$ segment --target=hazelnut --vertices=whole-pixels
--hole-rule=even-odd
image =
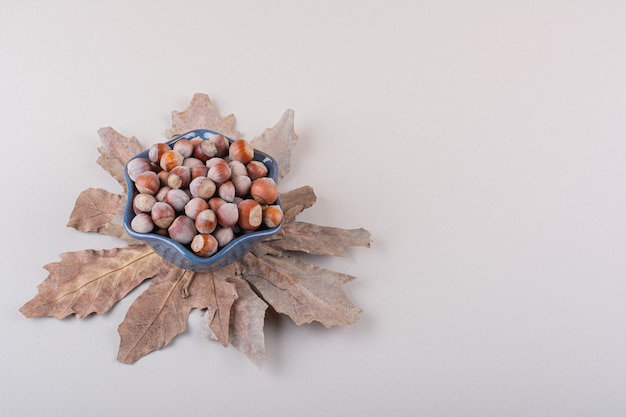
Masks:
[[[151,211],[153,206],[157,201],[154,195],[146,193],[138,193],[133,199],[133,208],[137,211],[146,213]]]
[[[205,161],[217,155],[217,150],[215,142],[213,142],[209,140],[205,140],[198,145],[200,152],[206,157]],[[201,159],[203,158],[198,158]]]
[[[216,190],[216,186],[213,181],[206,177],[201,176],[193,179],[189,184],[189,191],[193,197],[200,197],[206,199],[211,198],[214,194]]]
[[[184,210],[185,214],[192,219],[195,220],[197,216],[200,212],[209,208],[207,201],[202,198],[197,197],[192,199],[185,205]]]
[[[170,226],[173,221],[175,217],[175,212],[173,208],[168,204],[164,202],[156,202],[152,208],[151,213],[151,217],[155,225],[160,228],[166,228]]]
[[[235,195],[239,197],[244,197],[248,195],[250,191],[251,185],[251,178],[246,175],[242,176],[238,176],[231,179],[234,186],[235,190]]]
[[[192,240],[190,246],[193,252],[200,256],[210,256],[216,253],[218,249],[218,243],[215,237],[210,234],[196,234]]]
[[[268,169],[264,163],[260,161],[250,161],[246,166],[247,172],[249,177],[253,180],[264,177],[268,176]]]
[[[217,209],[227,202],[218,197],[213,197],[208,200],[209,208],[215,212],[217,212]]]
[[[196,234],[195,222],[190,218],[184,215],[181,215],[176,218],[168,228],[168,233],[171,238],[177,242],[183,244],[187,244],[191,242]]]
[[[279,205],[270,205],[263,208],[263,222],[267,227],[272,228],[277,227],[281,222],[283,218],[283,211]]]
[[[158,164],[163,153],[171,149],[167,144],[163,143],[157,143],[150,147],[150,148],[148,152],[148,159],[153,162]]]
[[[271,178],[267,177],[262,177],[264,178],[259,178],[253,181],[251,186],[250,193],[252,197],[260,203],[268,205],[273,203],[277,200],[278,196],[278,187],[275,181]]]
[[[175,211],[180,212],[184,210],[185,205],[189,202],[190,198],[184,190],[180,189],[170,189],[166,194],[165,198],[165,202],[171,206]]]
[[[241,162],[243,164],[247,164],[253,159],[254,155],[254,149],[251,143],[244,139],[240,139],[235,141],[230,145],[229,150],[229,155],[230,159]]]
[[[215,229],[217,225],[217,218],[214,212],[210,209],[206,209],[198,213],[195,219],[195,226],[199,233],[212,233]]]
[[[207,140],[211,143],[215,144],[216,152],[215,156],[219,157],[223,157],[228,155],[228,151],[230,143],[223,135],[217,135]]]
[[[181,165],[183,162],[184,158],[179,152],[172,150],[163,153],[160,160],[160,167],[164,170],[169,171],[175,167]]]
[[[203,140],[200,136],[196,136],[194,137],[189,139],[189,140],[194,146],[202,142]]]
[[[245,165],[239,161],[235,160],[231,160],[228,164],[231,172],[231,178],[234,178],[240,176],[248,176],[247,170]]]
[[[161,236],[169,238],[169,236],[168,232],[166,228],[157,228],[152,232],[154,233]]]
[[[135,181],[135,185],[137,189],[140,193],[156,194],[160,188],[161,184],[159,178],[155,172],[151,171],[147,171],[140,174]]]
[[[218,247],[222,247],[226,245],[232,241],[235,237],[235,233],[233,228],[229,227],[218,227],[213,233],[213,235],[216,239],[218,243]]]
[[[194,145],[190,140],[184,138],[179,140],[172,145],[172,149],[180,154],[185,158],[189,157],[193,155],[193,151]]]
[[[239,216],[237,207],[234,203],[230,203],[226,202],[219,207],[216,212],[217,220],[219,224],[225,227],[230,227],[235,225],[238,221],[238,216]]]
[[[247,231],[252,231],[257,229],[262,223],[262,207],[256,200],[250,199],[243,200],[237,207],[238,209],[238,223],[241,228]]]
[[[157,175],[160,181],[161,186],[166,186],[167,184],[168,179],[169,175],[169,172],[164,170],[162,170],[158,172]]]
[[[230,178],[231,174],[230,169],[227,162],[220,158],[213,158],[208,160],[206,164],[209,169],[207,175],[208,178],[217,183],[222,183],[226,181]]]
[[[220,198],[227,202],[233,202],[233,200],[235,196],[235,187],[232,181],[227,181],[223,183],[218,187],[218,194]]]
[[[214,165],[222,163],[223,160],[225,162],[222,158],[218,157],[214,157],[209,159],[205,162],[205,164],[209,169],[213,167]]]
[[[151,232],[154,228],[154,224],[149,214],[144,213],[140,213],[133,218],[131,222],[131,229],[138,233],[147,233]]]
[[[156,200],[160,202],[164,202],[167,192],[171,189],[170,187],[166,185],[167,186],[162,186],[155,196]]]
[[[192,156],[193,157],[187,157],[183,160],[183,164],[182,165],[186,167],[192,168],[195,166],[205,166],[205,161],[201,161],[201,160]]]
[[[198,159],[204,162],[210,158],[211,157],[207,155],[203,152],[202,147],[202,143],[206,141],[202,141],[202,142],[195,143],[194,142],[194,147],[193,156]]]
[[[195,166],[191,167],[191,178],[194,179],[198,177],[206,177],[206,176],[208,172],[208,166],[207,168],[204,164],[200,166]]]
[[[168,186],[174,189],[182,188],[187,186],[190,182],[191,178],[191,169],[188,167],[180,165],[175,167],[170,170],[167,182]]]
[[[135,158],[128,162],[126,167],[128,175],[133,182],[136,181],[137,177],[142,173],[148,171],[152,171],[153,167],[149,160],[142,158]]]

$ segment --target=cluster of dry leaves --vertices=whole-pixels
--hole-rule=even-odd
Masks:
[[[370,246],[370,232],[363,229],[342,229],[322,226],[295,220],[298,214],[315,203],[316,197],[311,187],[306,186],[281,194],[286,223],[281,232],[258,245],[239,261],[217,271],[206,273],[196,273],[170,265],[145,244],[128,236],[123,229],[123,213],[126,200],[125,163],[144,149],[135,137],[127,138],[109,127],[98,130],[102,144],[98,164],[113,176],[125,190],[122,194],[111,193],[103,189],[89,188],[79,195],[67,225],[81,231],[113,235],[126,241],[127,246],[106,250],[85,250],[60,254],[61,261],[45,265],[50,275],[38,286],[38,294],[19,310],[27,317],[51,316],[60,319],[73,314],[82,318],[94,313],[103,314],[146,279],[151,279],[150,285],[132,304],[119,328],[121,340],[117,360],[130,364],[151,352],[164,347],[178,334],[184,332],[191,309],[205,309],[202,321],[210,335],[226,346],[230,343],[259,367],[265,359],[263,325],[268,305],[300,324],[317,321],[329,328],[356,322],[360,311],[345,295],[341,286],[355,277],[316,266],[298,257],[298,252],[316,255],[344,255],[348,246]],[[185,112],[172,112],[172,128],[167,131],[167,138],[196,129],[211,129],[234,139],[243,137],[234,128],[235,116],[219,117],[207,94],[196,94]],[[277,124],[252,141],[254,147],[273,156],[279,163],[281,180],[289,171],[291,152],[298,139],[293,127],[293,111],[287,110]]]

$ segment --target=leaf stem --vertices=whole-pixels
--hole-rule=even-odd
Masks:
[[[190,286],[193,281],[193,279],[195,276],[195,272],[194,272],[190,270],[186,270],[181,278],[182,285],[181,290],[181,296],[185,299],[189,297],[190,296],[189,289]]]

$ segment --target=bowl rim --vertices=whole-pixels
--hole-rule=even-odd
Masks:
[[[190,261],[192,265],[196,265],[202,269],[219,262],[225,257],[236,256],[230,263],[237,260],[237,248],[247,244],[253,244],[280,231],[284,222],[284,218],[277,227],[246,232],[238,236],[211,256],[199,256],[182,244],[168,237],[159,235],[153,232],[145,233],[139,233],[132,230],[130,223],[136,215],[132,206],[132,201],[138,193],[127,171],[127,165],[132,160],[140,158],[148,159],[149,148],[130,158],[124,167],[124,174],[127,186],[127,199],[124,214],[124,228],[128,235],[149,245],[162,257],[165,257],[159,252],[161,244],[171,248],[181,257]],[[182,139],[189,139],[200,136],[205,140],[218,135],[224,136],[232,144],[235,140],[227,136],[209,129],[195,129],[176,136],[164,142],[170,146]],[[263,162],[268,168],[268,176],[278,182],[279,167],[275,159],[269,155],[254,148],[254,159]],[[272,205],[282,206],[279,195],[278,199]],[[174,260],[166,259],[171,262],[176,263]]]

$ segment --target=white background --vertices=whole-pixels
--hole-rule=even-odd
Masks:
[[[615,1],[352,1],[264,2],[222,1],[0,1],[0,125],[2,129],[2,240],[0,292],[2,416],[622,416],[626,415],[626,3]],[[201,338],[199,312],[191,314],[188,330],[167,347],[130,366],[116,362],[119,322],[144,285],[105,315],[84,319],[26,319],[17,311],[47,276],[42,265],[58,261],[59,252],[120,246],[114,238],[80,233],[65,226],[77,195],[89,186],[120,192],[118,184],[97,165],[98,128],[110,125],[126,136],[135,136],[146,146],[164,139],[172,110],[184,110],[195,92],[208,93],[223,116],[234,112],[239,130],[250,139],[275,124],[286,108],[294,108],[300,141],[292,157],[293,170],[281,185],[284,190],[308,184],[315,188],[319,201],[300,218],[325,225],[371,230],[375,242],[370,249],[353,248],[345,258],[317,259],[317,264],[359,277],[344,289],[363,312],[357,325],[327,330],[320,325],[294,326],[287,317],[270,316],[266,323],[267,362],[260,371],[238,351]]]

